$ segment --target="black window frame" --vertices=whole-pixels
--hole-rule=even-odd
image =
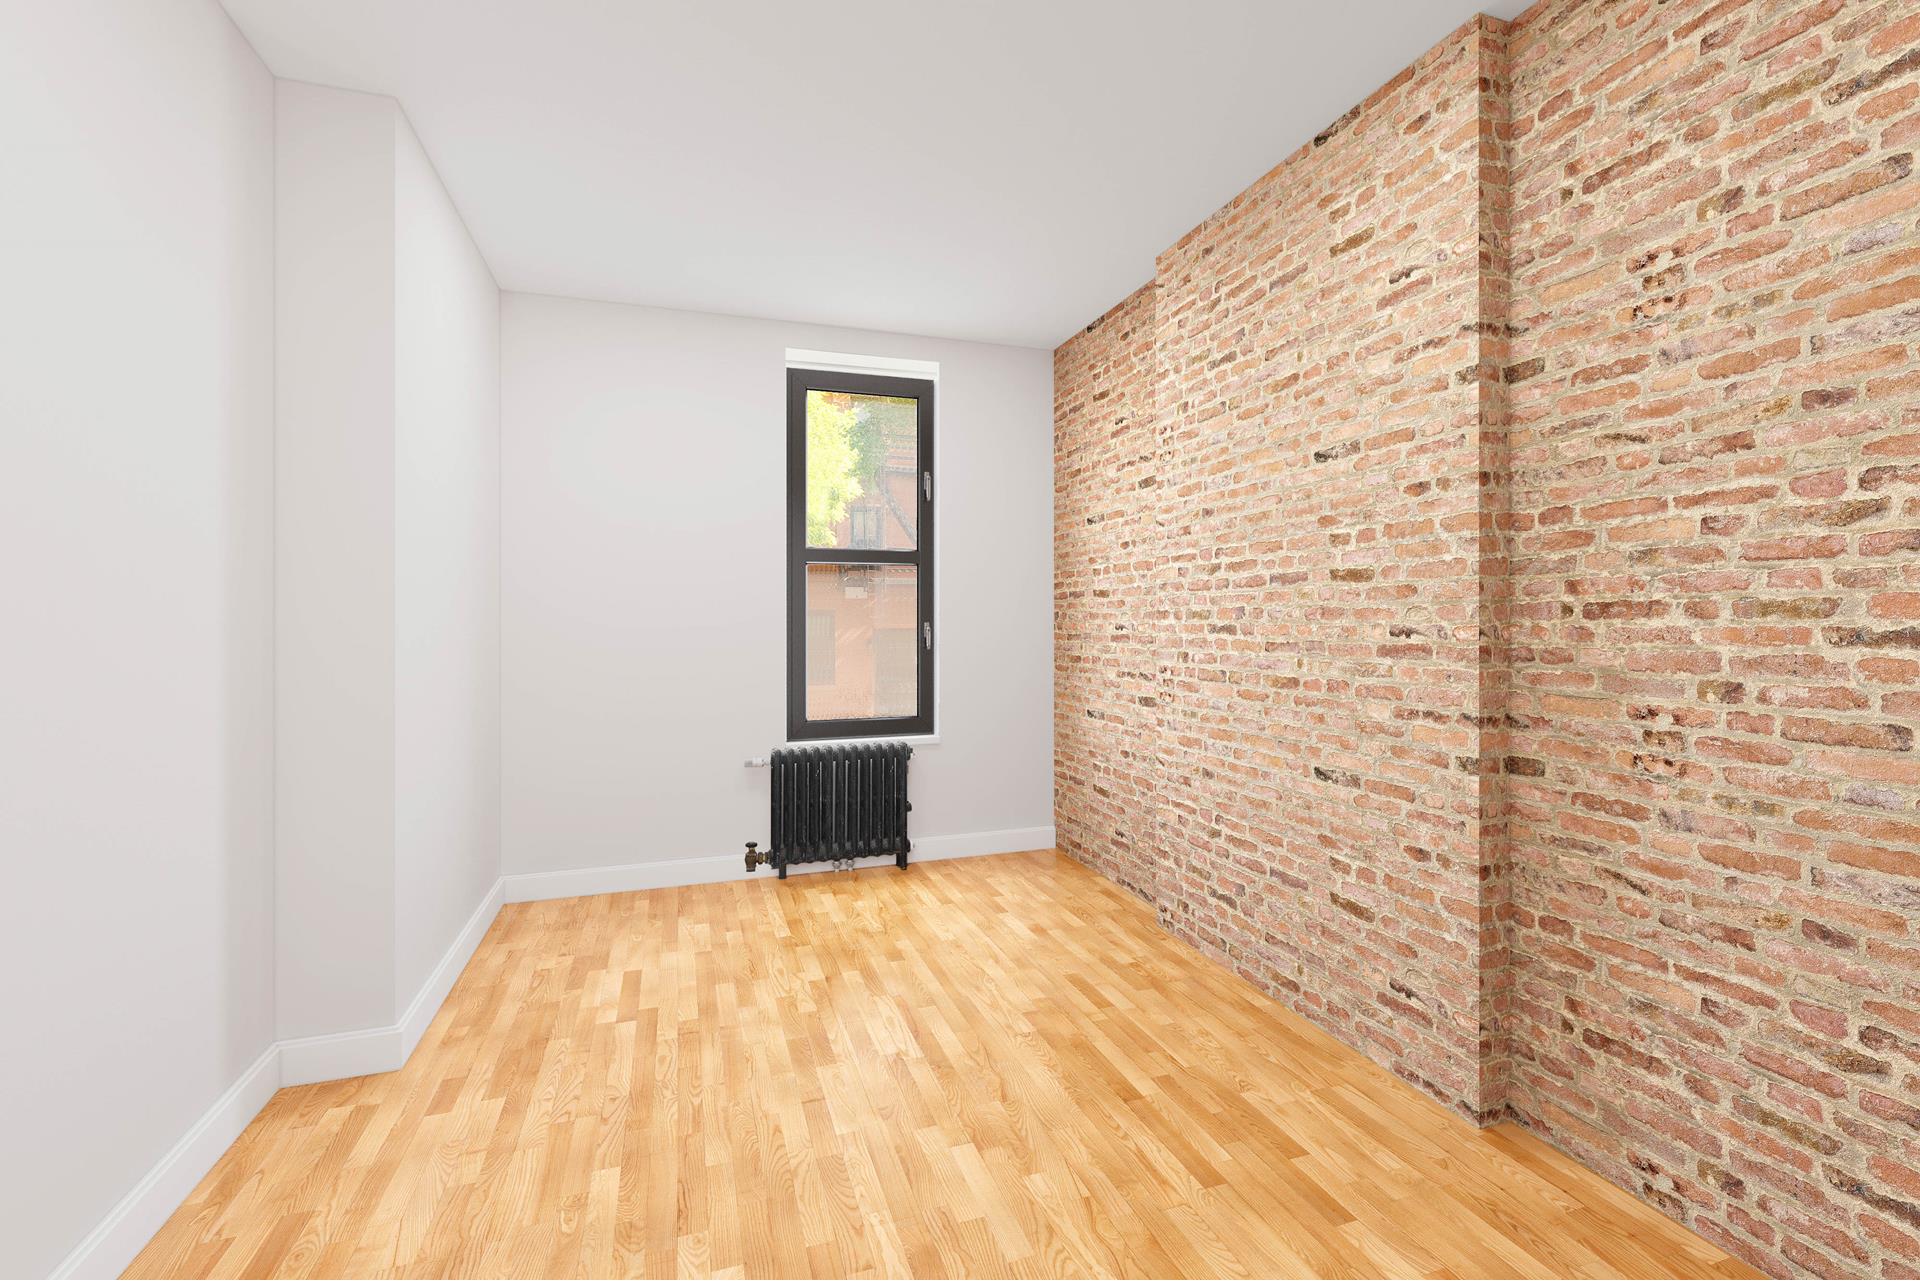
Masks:
[[[802,741],[931,735],[934,731],[934,605],[933,442],[936,382],[929,378],[840,372],[807,368],[788,369],[788,614],[788,741]],[[909,717],[809,720],[806,714],[806,574],[809,564],[913,565],[917,572],[917,656],[916,713]],[[917,463],[915,548],[911,551],[806,546],[806,404],[809,391],[911,398],[916,401]]]

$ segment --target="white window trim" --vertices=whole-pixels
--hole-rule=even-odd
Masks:
[[[786,367],[824,370],[834,372],[906,376],[928,379],[938,383],[939,369],[938,362],[906,358],[867,356],[854,354],[786,348]],[[940,439],[936,432],[936,455]]]

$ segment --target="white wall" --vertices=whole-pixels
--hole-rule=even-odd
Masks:
[[[940,743],[917,748],[913,764],[914,840],[1051,827],[1051,356],[1047,352],[507,293],[502,300],[503,573],[503,868],[512,875],[739,853],[747,839],[767,842],[767,772],[742,767],[785,739],[784,354],[790,348],[939,361],[936,500]]]
[[[284,81],[278,84],[278,558],[278,1030],[284,1039],[334,1036],[390,1028],[400,1020],[499,875],[499,304],[493,279],[396,102],[391,98]],[[385,1059],[326,1058],[322,1074],[386,1067]]]
[[[297,1038],[389,1024],[395,1008],[394,782],[395,241],[394,214],[396,109],[391,99],[281,80],[276,102],[277,436],[277,1016],[280,1037]]]
[[[269,74],[215,4],[199,0],[0,6],[0,535],[0,853],[6,908],[0,932],[0,1097],[8,1101],[0,1163],[0,1276],[48,1273],[271,1043],[273,87]]]
[[[392,100],[274,81],[208,0],[91,0],[0,7],[0,573],[8,609],[0,634],[0,829],[11,911],[0,934],[0,1015],[16,1040],[0,1058],[0,1096],[12,1100],[0,1172],[0,1276],[51,1271],[275,1042],[394,1023],[501,871],[569,869],[737,851],[765,834],[766,776],[739,764],[778,741],[783,723],[783,355],[792,346],[940,361],[941,740],[915,758],[916,840],[1050,825],[1050,359],[1048,353],[499,294]]]
[[[398,993],[403,1002],[417,993],[500,872],[499,829],[499,294],[491,274],[403,115],[394,148],[396,557],[395,561],[396,689],[395,823]]]

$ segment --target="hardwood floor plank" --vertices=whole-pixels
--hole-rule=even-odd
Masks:
[[[1159,931],[1144,905],[1068,860],[1049,852],[506,906],[409,1062],[397,1073],[281,1090],[132,1264],[127,1276],[621,1276],[1752,1276],[1740,1263],[1512,1125],[1480,1131]]]

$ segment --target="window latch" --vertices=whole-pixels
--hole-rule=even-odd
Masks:
[[[923,470],[923,491],[927,500],[931,502],[931,490],[932,486],[930,470]]]
[[[930,622],[923,622],[923,640],[926,649],[930,651],[932,642],[932,628]]]

